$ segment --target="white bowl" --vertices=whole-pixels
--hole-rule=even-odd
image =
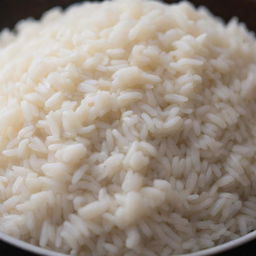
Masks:
[[[207,249],[192,253],[179,255],[180,256],[206,256],[213,255],[227,251],[246,243],[252,240],[256,239],[256,231],[253,231],[239,238],[223,244]],[[28,243],[7,235],[1,232],[0,233],[0,240],[1,240],[9,244],[22,249],[29,252],[44,256],[68,256],[68,255],[61,253],[56,252],[46,249],[41,248],[37,246],[32,245]]]

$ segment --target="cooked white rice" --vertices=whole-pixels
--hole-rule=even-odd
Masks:
[[[15,33],[3,30],[0,40],[0,230],[18,238],[43,247],[73,255],[108,256],[164,256],[195,251],[217,245],[236,238],[256,229],[256,42],[254,36],[234,19],[226,25],[203,9],[196,10],[190,3],[167,5],[158,2],[137,0],[121,0],[101,3],[86,3],[73,6],[64,12],[57,8],[50,11],[38,22],[30,20],[18,24]]]

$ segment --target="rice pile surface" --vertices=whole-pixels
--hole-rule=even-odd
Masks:
[[[239,237],[256,228],[256,102],[256,42],[254,36],[234,19],[227,26],[203,9],[197,10],[188,3],[167,6],[158,2],[135,0],[124,0],[102,3],[87,3],[73,6],[64,12],[56,8],[44,15],[40,22],[32,21],[21,22],[16,26],[17,34],[3,30],[0,40],[0,231],[37,245],[73,255],[108,256],[163,256],[189,252],[211,247]]]

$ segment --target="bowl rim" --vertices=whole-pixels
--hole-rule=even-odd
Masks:
[[[175,256],[205,256],[214,255],[234,248],[256,239],[256,230],[238,238],[217,246],[210,248],[191,253],[185,254],[181,254]],[[8,235],[2,232],[0,232],[0,240],[4,242],[17,248],[19,248],[31,253],[33,253],[37,255],[48,256],[69,256],[69,255],[43,248],[31,244],[27,242],[25,242],[14,237]]]

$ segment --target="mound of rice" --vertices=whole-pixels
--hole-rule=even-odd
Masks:
[[[109,2],[74,5],[65,12],[57,8],[47,12],[39,22],[31,20],[20,22],[14,32],[2,31],[0,40],[0,231],[36,245],[73,255],[108,256],[163,256],[191,252],[214,246],[239,237],[256,229],[256,59],[256,42],[254,36],[234,19],[226,25],[202,8],[197,10],[189,3],[166,5],[158,2],[138,0],[121,0]]]

